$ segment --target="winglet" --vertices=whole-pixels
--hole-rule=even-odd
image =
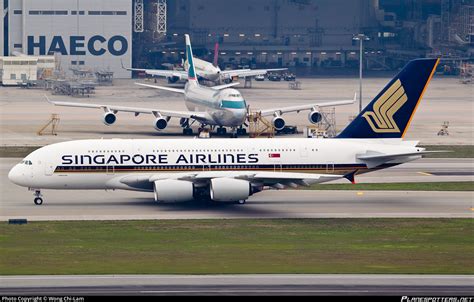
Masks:
[[[349,173],[344,175],[343,177],[350,181],[351,181],[352,185],[353,184],[357,183],[355,181],[355,176],[358,171],[359,170],[355,170]]]
[[[54,102],[50,100],[48,96],[44,94],[44,96],[46,99],[48,103],[55,105],[55,103]]]

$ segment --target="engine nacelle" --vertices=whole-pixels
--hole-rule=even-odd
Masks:
[[[273,118],[272,123],[274,127],[276,130],[280,130],[284,129],[284,128],[286,124],[285,120],[282,117],[278,116]]]
[[[164,118],[160,117],[155,120],[153,125],[155,129],[159,131],[163,130],[167,127],[168,121]]]
[[[108,126],[114,124],[116,121],[116,116],[115,114],[111,112],[108,112],[104,114],[103,120],[104,124]]]
[[[238,179],[226,178],[215,178],[211,180],[210,191],[210,197],[213,201],[222,202],[232,202],[242,200],[246,200],[252,193],[251,184],[247,181]]]
[[[168,82],[168,83],[172,84],[178,82],[180,78],[176,76],[171,76],[173,77],[169,77],[167,78]]]
[[[158,180],[154,182],[154,192],[156,201],[165,202],[183,202],[193,200],[193,183],[188,181],[175,180],[169,179],[164,180]]]
[[[189,126],[189,119],[185,118],[180,118],[180,119],[179,123],[182,128],[185,128]]]
[[[320,122],[321,122],[322,118],[322,114],[320,112],[313,110],[308,114],[308,118],[309,120],[312,124],[316,124]]]

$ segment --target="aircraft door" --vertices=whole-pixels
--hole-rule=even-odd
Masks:
[[[109,175],[114,175],[115,173],[115,166],[107,166],[106,169],[106,174]]]
[[[54,172],[55,168],[55,165],[51,163],[47,162],[45,164],[45,176],[52,176]],[[32,174],[32,171],[31,172]]]
[[[326,173],[333,173],[334,171],[334,163],[332,162],[328,163],[326,165]]]
[[[280,161],[279,163],[275,163],[274,166],[274,172],[282,172],[282,165]]]
[[[304,158],[308,157],[308,148],[306,147],[301,147],[300,152],[300,156]]]

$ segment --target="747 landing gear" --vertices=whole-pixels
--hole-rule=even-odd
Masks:
[[[183,134],[186,135],[192,135],[193,133],[193,129],[189,127],[187,128],[183,128]]]
[[[246,135],[247,132],[245,128],[241,127],[237,129],[237,135]]]
[[[227,129],[223,127],[218,127],[217,130],[217,135],[225,135],[227,133]]]
[[[40,190],[35,190],[34,197],[35,195],[34,202],[37,205],[41,205],[43,202],[42,195]]]

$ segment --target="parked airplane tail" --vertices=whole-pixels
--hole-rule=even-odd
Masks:
[[[423,95],[436,69],[439,59],[417,59],[409,62],[359,114],[336,138],[403,138],[408,128]]]
[[[186,55],[188,67],[188,82],[193,85],[199,85],[198,82],[194,64],[192,49],[190,38],[188,34],[185,35],[186,47]]]

